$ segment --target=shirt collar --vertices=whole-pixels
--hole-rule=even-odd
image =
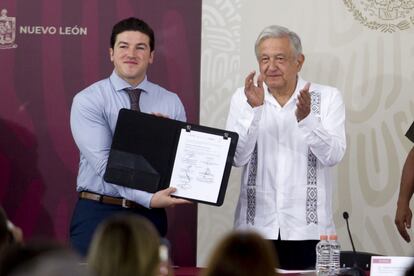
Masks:
[[[299,76],[298,77],[296,87],[294,92],[292,96],[292,97],[296,103],[297,99],[297,98],[300,92],[300,90],[302,90],[306,84],[307,82],[304,80]],[[312,91],[312,86],[310,86],[309,91]]]
[[[119,76],[114,70],[111,75],[110,77],[110,81],[112,84],[114,88],[117,92],[121,91],[125,89],[134,89],[138,88],[142,90],[143,92],[147,92],[149,87],[149,81],[147,80],[147,76],[145,76],[144,80],[135,87],[133,87],[126,81]]]

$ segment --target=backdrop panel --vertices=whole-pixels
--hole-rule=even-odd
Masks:
[[[24,1],[0,0],[0,64],[1,68],[0,79],[0,202],[13,221],[23,229],[26,238],[52,237],[67,242],[70,218],[77,195],[75,191],[79,154],[70,132],[69,115],[72,98],[76,93],[94,82],[109,76],[114,68],[109,58],[109,39],[112,26],[121,19],[131,16],[141,17],[154,28],[156,36],[155,61],[149,71],[149,79],[177,93],[185,105],[188,121],[197,123],[199,107],[199,69],[201,18],[201,1],[183,0],[124,1],[94,0],[83,1],[43,0]],[[177,265],[194,265],[196,245],[196,205],[169,209],[169,234],[173,247],[173,257]],[[179,250],[174,250],[179,242]]]
[[[224,128],[231,97],[236,88],[243,85],[245,76],[253,70],[259,70],[254,52],[254,43],[260,31],[266,26],[273,24],[283,25],[297,32],[301,37],[306,59],[301,74],[303,78],[313,82],[331,85],[339,88],[345,101],[346,111],[347,151],[343,161],[333,169],[334,182],[333,209],[335,222],[342,248],[349,251],[351,247],[342,213],[348,210],[355,244],[358,250],[390,255],[410,255],[414,254],[412,243],[408,244],[401,238],[393,222],[395,213],[402,167],[407,153],[413,145],[404,135],[414,118],[414,99],[413,95],[414,73],[413,61],[414,7],[413,1],[328,0],[306,1],[298,0],[282,1],[268,0],[254,1],[242,0],[226,1],[204,0],[202,9],[201,96],[200,119],[202,124]],[[198,209],[198,265],[204,265],[213,247],[225,234],[233,229],[233,216],[239,194],[240,180],[240,169],[233,169],[224,205],[219,208],[201,205]],[[410,204],[414,208],[414,199]]]

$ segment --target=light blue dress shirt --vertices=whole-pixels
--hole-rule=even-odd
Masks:
[[[117,75],[115,70],[109,78],[97,82],[88,87],[80,92],[74,97],[71,110],[70,122],[72,134],[77,145],[80,151],[80,158],[79,171],[77,179],[77,192],[86,190],[100,194],[116,197],[121,197],[138,203],[148,208],[153,194],[105,182],[103,178],[105,171],[115,128],[119,111],[122,108],[130,108],[130,100],[125,88],[139,88],[143,90],[140,97],[140,108],[141,112],[150,113],[160,113],[167,116],[172,119],[186,121],[186,114],[182,103],[177,95],[147,80],[147,76],[137,87],[131,87],[131,85]]]

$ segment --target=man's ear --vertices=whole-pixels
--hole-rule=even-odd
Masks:
[[[114,52],[113,48],[109,48],[109,53],[111,62],[113,62],[113,56]]]
[[[155,51],[154,50],[150,53],[149,64],[152,64],[154,60],[154,53]]]
[[[303,54],[299,54],[296,60],[297,66],[297,71],[299,72],[301,69],[303,65],[305,60],[305,56]]]

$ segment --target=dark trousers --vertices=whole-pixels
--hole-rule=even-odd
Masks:
[[[152,209],[142,208],[124,208],[121,206],[108,204],[104,204],[99,202],[85,199],[79,199],[75,207],[72,217],[70,228],[70,242],[72,247],[82,256],[86,256],[94,233],[99,224],[108,218],[116,214],[122,214],[131,213],[143,216],[149,219],[156,227],[162,237],[166,235],[167,231],[167,218],[165,209],[160,209],[156,208]]]
[[[278,256],[279,262],[279,268],[289,270],[306,270],[315,268],[316,258],[316,245],[320,240],[302,240],[298,241],[284,240],[280,240],[280,238],[277,240],[271,240]]]

